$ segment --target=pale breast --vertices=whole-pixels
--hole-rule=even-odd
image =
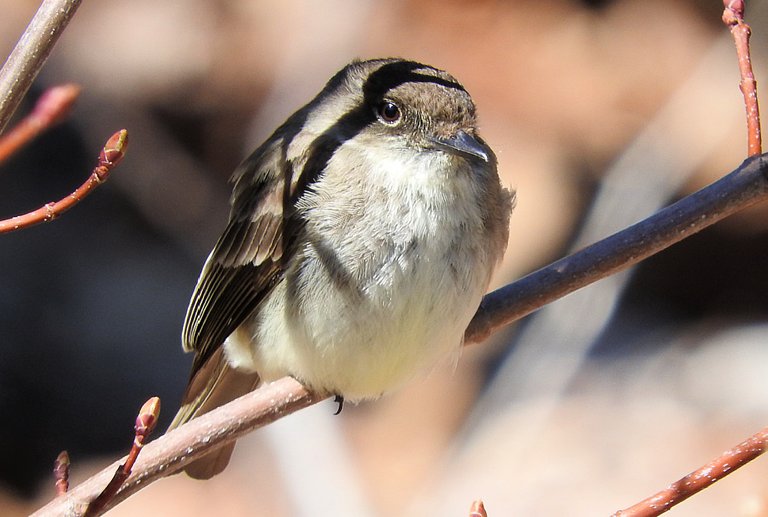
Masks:
[[[227,341],[230,359],[237,355],[240,365],[256,370],[267,380],[290,373],[315,388],[342,395],[351,400],[377,397],[444,358],[450,360],[457,356],[464,330],[479,304],[499,255],[480,236],[487,231],[482,200],[475,197],[468,170],[450,177],[435,172],[442,164],[429,160],[388,161],[391,170],[379,170],[380,175],[359,173],[327,178],[300,204],[307,223],[304,239],[284,278],[255,316]]]

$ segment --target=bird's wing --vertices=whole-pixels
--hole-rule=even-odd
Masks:
[[[286,220],[286,198],[284,192],[291,165],[286,161],[283,137],[269,140],[244,161],[233,177],[235,184],[229,223],[206,261],[189,304],[182,332],[183,349],[196,352],[192,372],[193,376],[222,343],[248,316],[268,294],[282,276],[285,247],[292,237],[286,233],[292,231]]]
[[[335,86],[333,79],[314,101],[298,111],[243,163],[232,177],[235,184],[229,223],[205,264],[189,305],[182,333],[184,350],[197,352],[192,371],[193,376],[211,355],[260,303],[282,277],[289,250],[302,226],[294,212],[294,204],[319,179],[337,148],[368,124],[373,114],[363,108],[352,110],[319,134],[305,133],[304,123],[313,107],[325,101]],[[308,143],[302,153],[288,159],[288,145],[300,131]]]

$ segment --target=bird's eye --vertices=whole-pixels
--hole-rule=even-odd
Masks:
[[[380,103],[377,109],[377,113],[379,117],[384,123],[392,125],[396,123],[400,120],[401,116],[401,111],[399,107],[394,103],[390,101],[385,100]]]

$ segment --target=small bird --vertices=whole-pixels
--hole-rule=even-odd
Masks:
[[[183,349],[195,353],[190,381],[172,428],[255,389],[261,383],[290,375],[314,390],[336,396],[340,402],[377,398],[444,359],[456,361],[467,325],[474,314],[507,245],[509,219],[516,195],[500,185],[494,153],[477,134],[475,107],[470,95],[454,77],[431,66],[400,59],[354,61],[334,75],[312,102],[297,111],[240,165],[234,174],[229,222],[202,269],[188,308],[182,334]],[[234,444],[219,449],[185,467],[188,475],[205,480],[226,468]]]

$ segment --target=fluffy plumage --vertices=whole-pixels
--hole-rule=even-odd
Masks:
[[[335,75],[315,99],[292,116],[235,171],[230,221],[205,264],[188,309],[182,336],[184,350],[196,352],[192,377],[173,427],[253,389],[259,383],[290,374],[314,389],[356,400],[375,398],[444,358],[456,358],[464,331],[488,285],[491,274],[506,248],[508,220],[515,196],[500,186],[494,153],[477,135],[474,105],[468,93],[451,75],[428,66],[396,58],[352,63]],[[196,477],[210,477],[225,467],[231,448],[191,465],[187,470]]]

